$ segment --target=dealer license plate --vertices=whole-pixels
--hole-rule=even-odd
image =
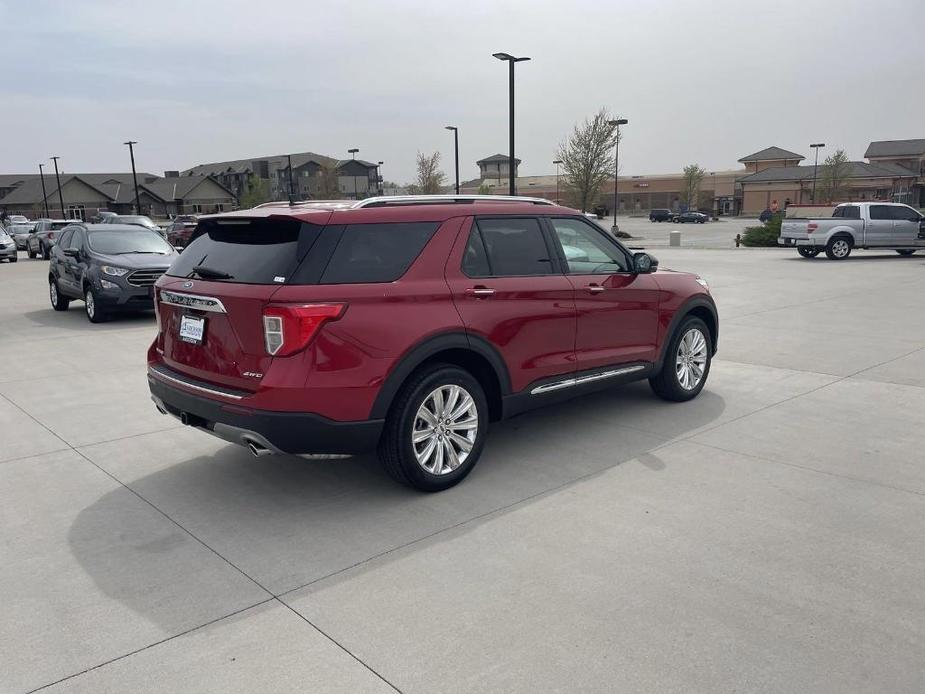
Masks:
[[[179,332],[180,339],[186,342],[194,344],[201,344],[203,340],[205,328],[205,318],[195,317],[184,314],[181,318]]]

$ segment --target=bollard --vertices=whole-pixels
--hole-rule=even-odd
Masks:
[[[681,230],[673,230],[669,232],[669,246],[674,247],[681,247]]]

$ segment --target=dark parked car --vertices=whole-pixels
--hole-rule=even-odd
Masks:
[[[671,221],[674,213],[669,209],[653,209],[650,211],[649,218],[650,222],[656,222]]]
[[[471,471],[483,450],[490,422],[592,390],[647,377],[657,395],[674,402],[694,399],[706,383],[717,342],[718,314],[705,282],[694,274],[656,271],[658,262],[645,252],[633,253],[580,213],[539,199],[471,196],[377,197],[339,206],[286,203],[203,218],[188,247],[156,285],[159,333],[148,351],[148,382],[157,409],[201,430],[250,449],[253,454],[349,454],[377,448],[385,469],[400,482],[431,492],[452,487]]]
[[[52,251],[48,277],[50,302],[56,311],[67,310],[71,300],[84,300],[87,318],[94,323],[104,322],[115,312],[153,309],[154,284],[177,256],[176,252],[158,233],[137,226],[106,224],[72,224],[64,230]]]
[[[33,259],[39,256],[47,260],[49,259],[51,250],[57,242],[57,237],[62,229],[75,222],[75,220],[57,219],[42,219],[36,221],[34,231],[27,239],[27,250],[29,258]]]
[[[694,211],[689,211],[674,215],[673,220],[674,223],[705,223],[710,218],[706,214]]]
[[[198,216],[177,216],[166,228],[166,234],[168,242],[173,246],[182,248],[187,245],[198,223]]]
[[[101,224],[107,224],[130,225],[143,227],[159,233],[162,237],[166,237],[164,230],[156,224],[148,216],[142,215],[110,215],[101,220]]]

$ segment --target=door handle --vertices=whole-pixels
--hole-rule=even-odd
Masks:
[[[491,288],[480,286],[475,287],[464,290],[467,296],[472,296],[478,298],[483,298],[491,296],[495,293],[495,290]]]
[[[603,292],[606,288],[602,286],[597,284],[591,284],[586,287],[586,289],[589,293],[596,294]]]

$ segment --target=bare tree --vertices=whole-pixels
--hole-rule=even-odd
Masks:
[[[617,143],[618,134],[615,126],[609,123],[613,119],[605,108],[601,108],[595,115],[576,125],[567,140],[559,146],[556,158],[562,161],[563,179],[567,195],[572,203],[583,211],[587,211],[598,198],[602,184],[614,174],[613,152]]]
[[[331,200],[342,199],[342,194],[339,184],[339,174],[335,166],[322,164],[319,169],[317,175],[317,199],[324,200]]]
[[[689,207],[696,207],[699,201],[701,184],[705,175],[705,170],[695,163],[684,167],[683,172],[683,176],[684,188],[682,192],[682,202]]]
[[[439,170],[440,160],[440,152],[434,152],[429,155],[418,152],[417,157],[417,176],[414,182],[408,186],[409,192],[413,194],[435,194],[440,193],[446,179],[446,174]]]
[[[829,203],[836,202],[847,194],[847,182],[851,169],[849,158],[844,149],[839,149],[834,153],[825,159],[820,176],[818,198]]]

